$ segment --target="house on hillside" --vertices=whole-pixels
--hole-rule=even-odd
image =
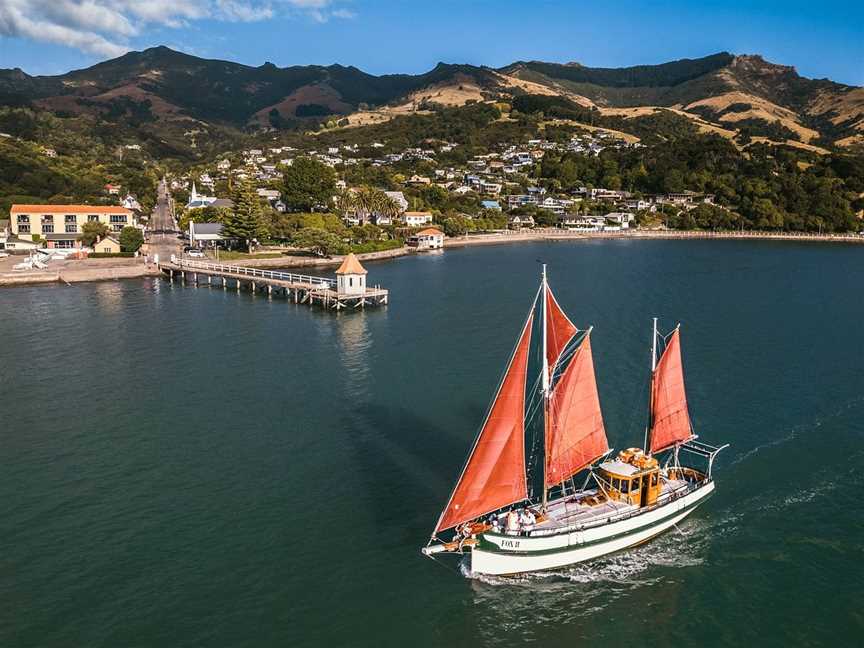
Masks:
[[[104,189],[108,195],[120,195],[121,185],[109,184],[104,185]]]
[[[602,231],[605,225],[605,221],[602,217],[594,216],[587,216],[575,214],[566,214],[561,217],[560,222],[560,226],[567,229],[582,231]]]
[[[631,224],[636,219],[632,213],[624,212],[609,212],[604,217],[604,231],[613,231],[629,229]]]
[[[534,217],[530,215],[513,215],[508,218],[508,223],[511,228],[518,229],[526,227],[534,227],[535,223]]]
[[[501,207],[498,201],[492,200],[482,200],[481,203],[481,207],[485,209],[489,209],[494,210],[501,211]]]
[[[418,226],[422,226],[431,223],[433,219],[431,212],[405,211],[402,216],[405,225],[413,227]]]
[[[7,219],[2,219],[0,222],[0,251],[4,251],[6,248],[6,244],[9,237],[11,233],[9,224],[11,222]]]
[[[258,196],[267,200],[271,204],[278,200],[281,196],[281,194],[278,190],[265,188],[258,188],[256,191]]]
[[[408,208],[409,204],[402,191],[384,191],[385,195],[389,198],[396,204],[400,207],[400,212],[405,212]]]
[[[132,211],[140,212],[142,208],[136,197],[131,194],[127,194],[125,198],[120,202],[123,207]]]

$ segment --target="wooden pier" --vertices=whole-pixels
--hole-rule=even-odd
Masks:
[[[361,294],[348,294],[338,291],[336,279],[276,271],[206,262],[172,256],[170,262],[159,264],[159,270],[172,281],[177,280],[187,283],[220,287],[224,290],[234,290],[239,293],[243,287],[255,293],[264,292],[269,296],[283,296],[298,304],[317,305],[337,311],[347,308],[361,309],[370,306],[387,305],[390,291],[379,286],[365,286]]]

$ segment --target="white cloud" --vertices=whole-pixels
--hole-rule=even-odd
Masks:
[[[157,26],[178,29],[198,20],[208,19],[229,22],[255,22],[271,19],[281,12],[305,17],[321,24],[332,18],[355,18],[354,12],[341,8],[333,8],[337,0],[0,0],[0,36],[17,37],[69,46],[98,56],[115,57],[129,51],[131,39],[144,35],[148,27]]]
[[[354,19],[357,15],[355,12],[347,9],[334,9],[331,13],[332,16],[336,18],[347,19]]]

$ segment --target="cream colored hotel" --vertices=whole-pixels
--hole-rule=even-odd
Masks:
[[[10,228],[13,235],[24,240],[44,240],[48,248],[66,248],[81,247],[77,237],[82,231],[82,226],[88,222],[101,222],[107,225],[113,233],[119,233],[124,227],[137,225],[133,212],[120,206],[60,205],[37,205],[15,204],[10,208]]]

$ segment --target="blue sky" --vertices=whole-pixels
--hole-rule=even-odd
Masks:
[[[770,61],[795,66],[802,75],[864,86],[864,2],[749,2],[737,0],[699,2],[676,0],[653,2],[518,0],[436,0],[418,3],[412,0],[0,0],[0,67],[19,67],[32,74],[54,74],[86,66],[129,50],[164,44],[202,57],[228,59],[255,66],[269,61],[278,65],[343,63],[354,65],[370,73],[423,72],[440,61],[501,66],[517,60],[577,61],[587,65],[614,67],[701,56],[725,50],[735,53],[760,53]]]

